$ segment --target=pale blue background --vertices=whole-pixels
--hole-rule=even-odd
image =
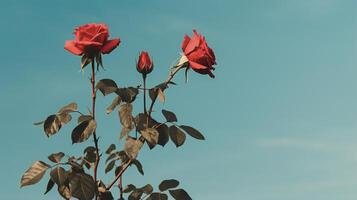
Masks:
[[[37,159],[45,160],[49,152],[63,151],[79,155],[85,145],[71,145],[70,133],[74,123],[62,129],[59,134],[47,139],[41,128],[31,125],[35,121],[41,120],[72,100],[78,102],[83,112],[90,104],[88,70],[83,74],[79,72],[79,58],[63,50],[64,41],[73,38],[72,33],[75,26],[91,22],[104,22],[108,24],[112,36],[119,36],[123,43],[111,54],[104,57],[105,71],[100,72],[99,78],[114,78],[120,86],[138,84],[140,79],[134,67],[138,53],[142,50],[148,50],[154,59],[155,69],[149,78],[149,85],[166,78],[168,67],[178,58],[183,35],[195,28],[206,37],[209,44],[215,51],[218,64],[214,79],[193,73],[189,75],[189,83],[185,85],[182,74],[174,79],[179,85],[167,91],[167,103],[163,107],[176,112],[181,123],[192,125],[202,131],[208,140],[202,142],[189,138],[182,148],[176,149],[171,142],[165,149],[144,150],[140,156],[146,174],[143,178],[132,168],[125,176],[124,182],[137,184],[152,183],[156,186],[161,179],[176,177],[195,200],[233,200],[355,200],[357,196],[357,0],[284,0],[180,1],[154,0],[72,1],[54,0],[50,1],[2,0],[0,9],[1,43],[0,54],[1,120],[1,172],[1,199],[18,200],[58,199],[55,190],[43,197],[47,179],[37,185],[19,189],[20,175]],[[106,115],[104,110],[113,97],[98,96],[98,133],[101,137],[101,146],[114,142],[118,144],[117,136],[121,128],[116,114]]]

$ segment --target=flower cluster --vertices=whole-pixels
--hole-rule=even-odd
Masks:
[[[72,40],[66,41],[64,48],[75,55],[84,55],[87,57],[92,58],[97,56],[102,53],[104,54],[108,54],[120,44],[120,38],[110,39],[109,41],[109,32],[108,27],[104,24],[86,24],[75,29],[74,34],[76,39]],[[193,35],[191,38],[186,34],[182,43],[182,48],[183,54],[177,66],[182,66],[187,67],[201,74],[208,74],[210,77],[215,78],[212,72],[215,68],[212,66],[216,64],[216,59],[213,50],[208,46],[204,36],[200,35],[196,30],[193,30]],[[146,75],[150,73],[153,69],[154,64],[147,51],[142,51],[139,57],[136,68],[141,74]]]

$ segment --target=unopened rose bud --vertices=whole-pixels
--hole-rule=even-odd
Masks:
[[[137,71],[141,73],[145,76],[150,73],[153,69],[153,63],[149,56],[148,52],[142,51],[139,57],[139,59],[137,65]]]

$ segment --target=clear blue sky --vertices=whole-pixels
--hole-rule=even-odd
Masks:
[[[71,145],[70,136],[74,123],[64,128],[54,137],[46,138],[41,128],[33,126],[33,122],[43,119],[67,103],[76,101],[83,112],[90,104],[88,73],[79,73],[79,58],[70,54],[63,49],[64,41],[72,38],[73,28],[84,23],[101,22],[108,24],[112,36],[119,36],[123,42],[113,53],[104,57],[105,71],[100,72],[99,78],[113,78],[121,86],[138,84],[140,77],[133,66],[140,50],[148,50],[154,59],[155,69],[149,79],[149,85],[166,78],[169,65],[178,57],[183,36],[194,28],[205,35],[210,46],[215,50],[218,64],[215,79],[191,73],[188,84],[184,84],[183,75],[176,77],[177,86],[167,91],[167,102],[159,107],[175,111],[181,123],[192,125],[204,133],[207,140],[202,142],[189,138],[182,148],[176,149],[171,142],[165,149],[144,150],[140,156],[146,174],[143,178],[132,168],[125,177],[124,182],[137,184],[152,183],[156,186],[160,180],[167,178],[178,178],[194,199],[203,200],[227,199],[260,200],[355,200],[357,196],[357,0],[286,0],[178,1],[151,0],[141,1],[118,0],[94,1],[55,1],[2,0],[0,9],[1,41],[0,57],[1,113],[1,155],[0,159],[1,199],[20,200],[57,199],[55,190],[43,197],[47,179],[37,185],[19,189],[19,181],[22,173],[37,159],[45,160],[49,152],[80,153],[85,145]],[[101,137],[101,144],[118,143],[118,135],[120,128],[116,114],[106,115],[105,108],[113,98],[98,96],[98,133]]]

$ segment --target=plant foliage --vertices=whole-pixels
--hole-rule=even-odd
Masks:
[[[130,180],[124,180],[130,184],[123,187],[123,175],[129,167],[135,166],[139,174],[144,175],[144,166],[139,160],[140,150],[147,147],[152,149],[158,146],[166,147],[170,140],[172,145],[179,147],[185,144],[188,135],[195,139],[204,140],[205,136],[196,129],[187,125],[180,125],[175,113],[166,109],[154,113],[155,103],[158,98],[162,103],[166,101],[165,92],[172,85],[177,85],[172,81],[177,72],[184,71],[186,78],[190,68],[201,74],[208,74],[212,77],[211,73],[214,56],[213,52],[207,45],[204,38],[194,32],[192,39],[186,35],[182,46],[184,54],[176,65],[171,68],[167,79],[150,88],[146,84],[146,80],[153,69],[154,63],[148,53],[143,51],[136,66],[138,71],[142,75],[143,81],[136,86],[121,87],[114,80],[106,78],[96,82],[96,73],[103,65],[102,54],[108,54],[120,44],[119,38],[109,40],[108,27],[103,24],[88,24],[75,29],[76,40],[66,42],[65,49],[76,55],[82,55],[80,69],[84,70],[87,66],[91,66],[90,79],[92,103],[88,113],[81,111],[75,102],[69,103],[48,116],[43,121],[34,123],[36,125],[42,125],[45,135],[49,137],[60,132],[63,126],[70,123],[72,117],[77,116],[77,123],[72,126],[71,141],[76,149],[78,143],[87,144],[82,155],[73,156],[66,152],[58,152],[50,153],[48,157],[49,163],[42,161],[35,161],[23,174],[20,183],[21,187],[35,184],[45,177],[46,172],[48,172],[48,180],[44,194],[48,193],[56,186],[58,194],[64,199],[95,200],[114,200],[112,189],[119,188],[119,199],[138,200],[142,199],[153,200],[166,200],[169,196],[177,200],[190,200],[191,198],[185,190],[179,187],[180,181],[173,179],[163,180],[156,189],[150,184],[138,187],[130,183]],[[117,109],[118,122],[121,126],[118,142],[114,142],[106,148],[99,146],[97,132],[97,125],[102,119],[97,120],[96,111],[96,97],[99,90],[102,95],[114,97],[111,104],[107,106],[106,113],[111,114]],[[113,177],[111,182],[105,183],[97,175],[100,161],[105,163],[104,172]],[[143,105],[142,112],[134,113],[134,106]],[[137,98],[140,93],[142,98]],[[153,119],[157,117],[163,120]],[[199,70],[198,64],[202,65]],[[86,37],[90,36],[91,40]]]

